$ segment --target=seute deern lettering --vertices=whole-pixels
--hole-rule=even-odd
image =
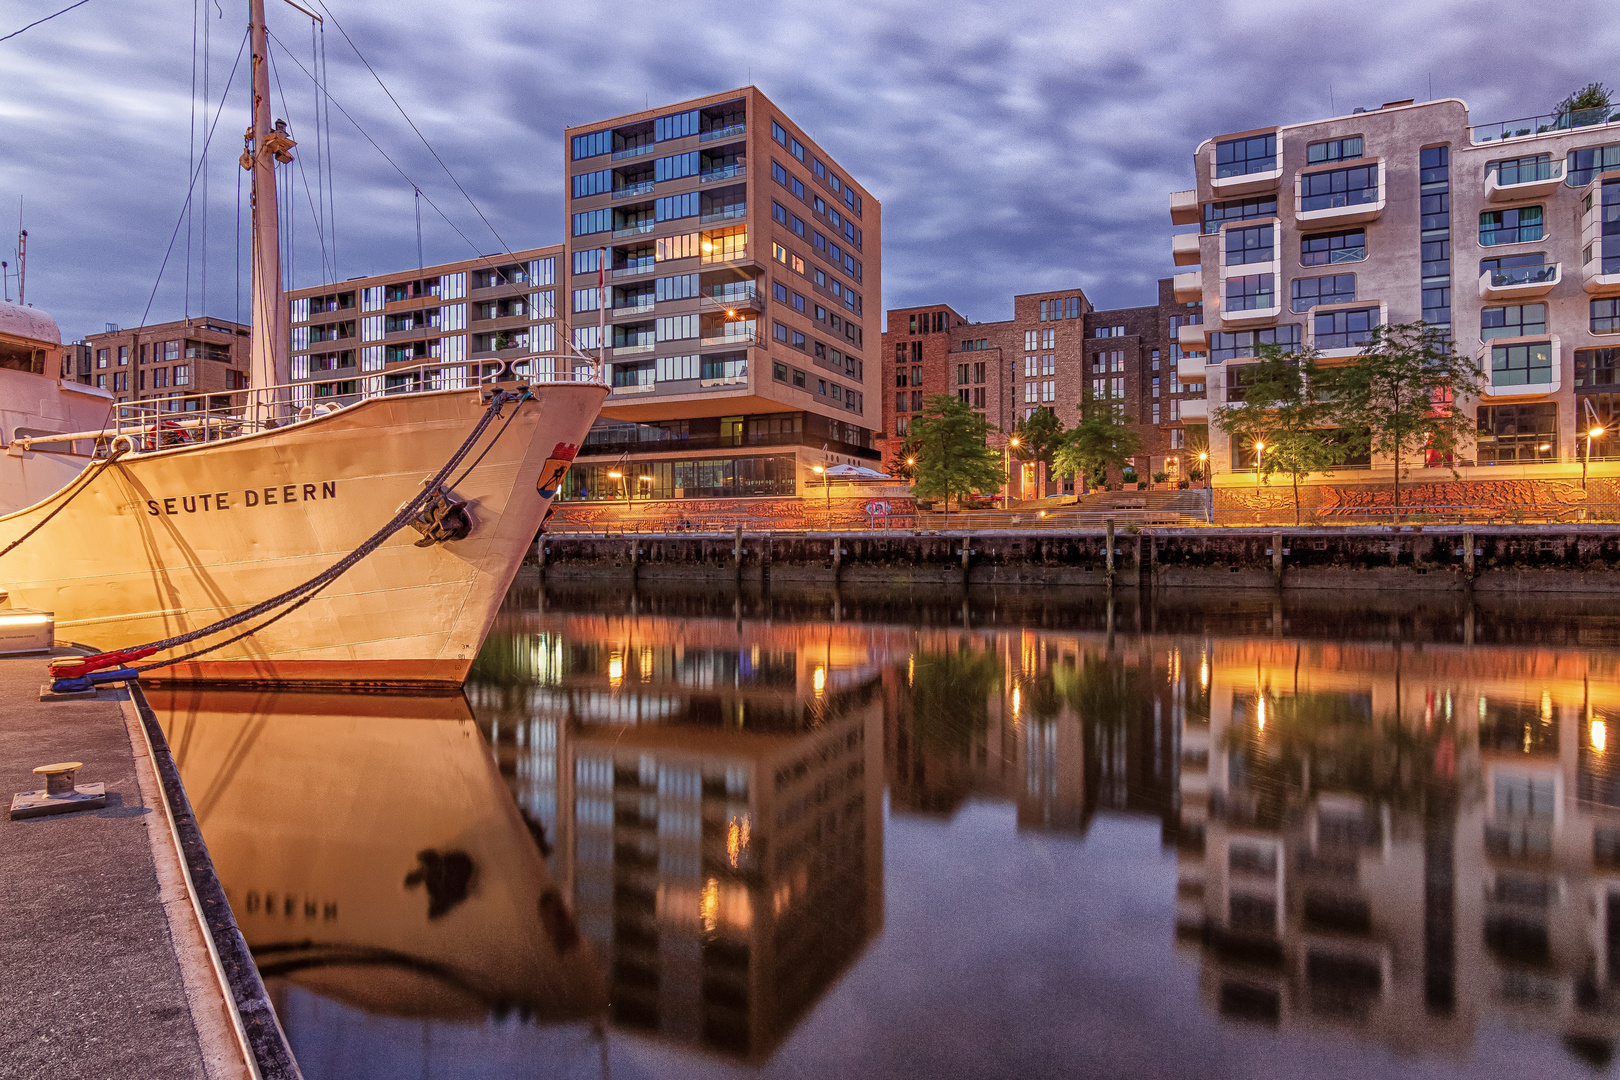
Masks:
[[[151,516],[175,515],[280,505],[337,498],[337,485],[335,481],[325,481],[318,483],[289,484],[231,492],[221,492],[146,500],[147,513]]]

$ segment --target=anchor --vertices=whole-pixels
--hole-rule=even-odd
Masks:
[[[474,530],[475,523],[466,501],[453,494],[441,485],[435,489],[431,501],[408,524],[422,534],[423,538],[415,542],[415,546],[422,547],[464,539]]]

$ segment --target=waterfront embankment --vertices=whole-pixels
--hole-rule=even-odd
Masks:
[[[183,1078],[298,1077],[256,973],[218,889],[159,731],[142,719],[138,692],[104,688],[94,698],[40,702],[40,686],[49,680],[44,656],[0,658],[0,767],[5,797],[44,786],[30,769],[50,762],[81,761],[80,783],[105,783],[106,808],[21,820],[0,817],[0,1062],[0,1077],[86,1076]]]
[[[1492,525],[1314,528],[1173,528],[958,532],[954,531],[807,533],[651,534],[543,536],[536,549],[543,573],[551,578],[669,581],[813,582],[843,584],[1090,585],[1100,587],[1373,590],[1395,588],[1429,591],[1540,592],[1620,592],[1620,525]]]

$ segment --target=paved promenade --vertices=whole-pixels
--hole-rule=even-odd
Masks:
[[[15,822],[0,813],[0,1077],[161,1077],[174,1080],[251,1076],[187,891],[158,786],[134,710],[124,690],[102,691],[98,699],[40,703],[37,691],[47,679],[44,657],[0,658],[0,795],[8,808],[13,793],[42,787],[30,770],[37,765],[66,760],[83,761],[80,783],[105,782],[109,797],[107,808]]]

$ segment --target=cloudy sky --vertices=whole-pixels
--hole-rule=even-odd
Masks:
[[[1100,308],[1145,303],[1170,267],[1167,193],[1191,186],[1190,153],[1204,136],[1263,124],[1307,120],[1406,97],[1463,97],[1480,123],[1539,113],[1592,79],[1619,86],[1620,20],[1603,0],[1539,4],[1470,0],[1343,4],[1241,0],[1032,3],[850,2],[579,2],[330,0],[331,10],[494,228],[482,223],[330,21],[323,37],[332,97],[398,165],[398,171],[335,109],[330,128],[336,231],[317,234],[314,106],[311,22],[281,0],[267,0],[278,77],[276,114],[291,120],[304,169],[295,180],[295,284],[390,270],[417,260],[413,181],[450,221],[422,202],[424,258],[430,263],[562,239],[562,126],[756,82],[884,203],[884,307],[947,301],[976,321],[1009,317],[1012,294],[1081,285]],[[13,264],[18,200],[30,235],[28,300],[56,315],[68,336],[203,312],[224,318],[238,312],[236,156],[246,119],[244,60],[216,126],[208,159],[207,248],[200,182],[189,223],[182,218],[193,151],[213,120],[245,30],[244,0],[93,0],[0,45],[0,255]],[[69,0],[0,0],[0,36],[64,6]]]

